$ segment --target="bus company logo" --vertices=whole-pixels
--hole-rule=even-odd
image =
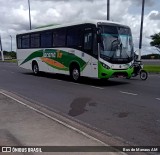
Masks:
[[[55,53],[45,52],[43,53],[43,57],[52,58],[56,58],[56,53],[54,52]]]
[[[57,58],[62,58],[62,54],[63,55],[61,51],[58,50],[57,53]]]
[[[43,57],[50,58],[62,58],[63,53],[58,50],[55,52],[45,52],[43,53]]]
[[[2,152],[11,152],[11,147],[2,147]]]

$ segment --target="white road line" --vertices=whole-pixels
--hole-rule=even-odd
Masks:
[[[55,118],[37,109],[33,107],[22,102],[11,96],[7,94],[2,91],[0,91],[0,93],[6,96],[22,105],[23,105],[32,110],[37,112],[38,113],[39,113],[53,120],[66,127],[68,127],[68,128],[73,130],[87,137],[100,143],[106,146],[109,146],[107,144],[101,141],[96,138],[95,138],[92,136],[91,136],[84,132],[70,125]]]
[[[75,85],[79,85],[84,86],[82,85],[87,86],[85,84],[72,82],[70,81],[67,82]],[[101,87],[92,86],[91,87],[98,89],[105,89]],[[64,83],[64,80],[55,79],[57,80],[55,81],[59,81],[62,82],[63,81]]]
[[[101,87],[92,86],[91,87],[98,89],[105,89]]]
[[[160,98],[156,98],[156,99],[160,101]]]
[[[151,75],[151,73],[149,76],[160,78],[160,75],[158,74]]]
[[[84,85],[82,84],[69,81],[61,80],[57,79],[53,79],[60,82],[64,82],[71,83],[77,85]]]
[[[135,96],[139,94],[137,94],[128,92],[120,91],[120,92],[124,94],[131,95]]]

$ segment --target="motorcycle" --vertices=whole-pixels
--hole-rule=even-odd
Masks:
[[[133,69],[132,77],[136,77],[136,76],[140,75],[141,80],[146,80],[148,78],[148,74],[147,71],[144,70],[143,67],[142,61],[136,60],[135,60],[133,64],[134,71]]]

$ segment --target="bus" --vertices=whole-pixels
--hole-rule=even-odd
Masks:
[[[37,75],[41,72],[56,73],[61,74],[70,75],[74,81],[78,81],[81,76],[99,79],[107,79],[115,77],[123,77],[130,78],[133,71],[134,53],[132,37],[131,29],[127,26],[122,24],[109,21],[92,20],[88,21],[81,22],[58,25],[52,25],[31,30],[25,32],[21,34],[16,34],[17,46],[17,54],[18,66],[27,69],[32,70],[35,75]]]

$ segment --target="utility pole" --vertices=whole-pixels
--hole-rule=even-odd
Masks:
[[[107,0],[107,20],[110,20],[110,0]]]
[[[0,36],[0,44],[1,56],[2,61],[4,61],[4,58],[2,46],[1,35]]]
[[[29,21],[30,31],[32,29],[31,24],[31,19],[30,6],[30,0],[28,0],[28,4],[29,14]]]
[[[9,35],[11,39],[11,53],[12,51],[12,37],[13,36]]]
[[[145,0],[142,0],[142,8],[141,17],[141,21],[140,34],[139,47],[139,53],[138,60],[141,60],[141,54],[142,42],[143,30],[143,26],[144,14],[144,10]]]

